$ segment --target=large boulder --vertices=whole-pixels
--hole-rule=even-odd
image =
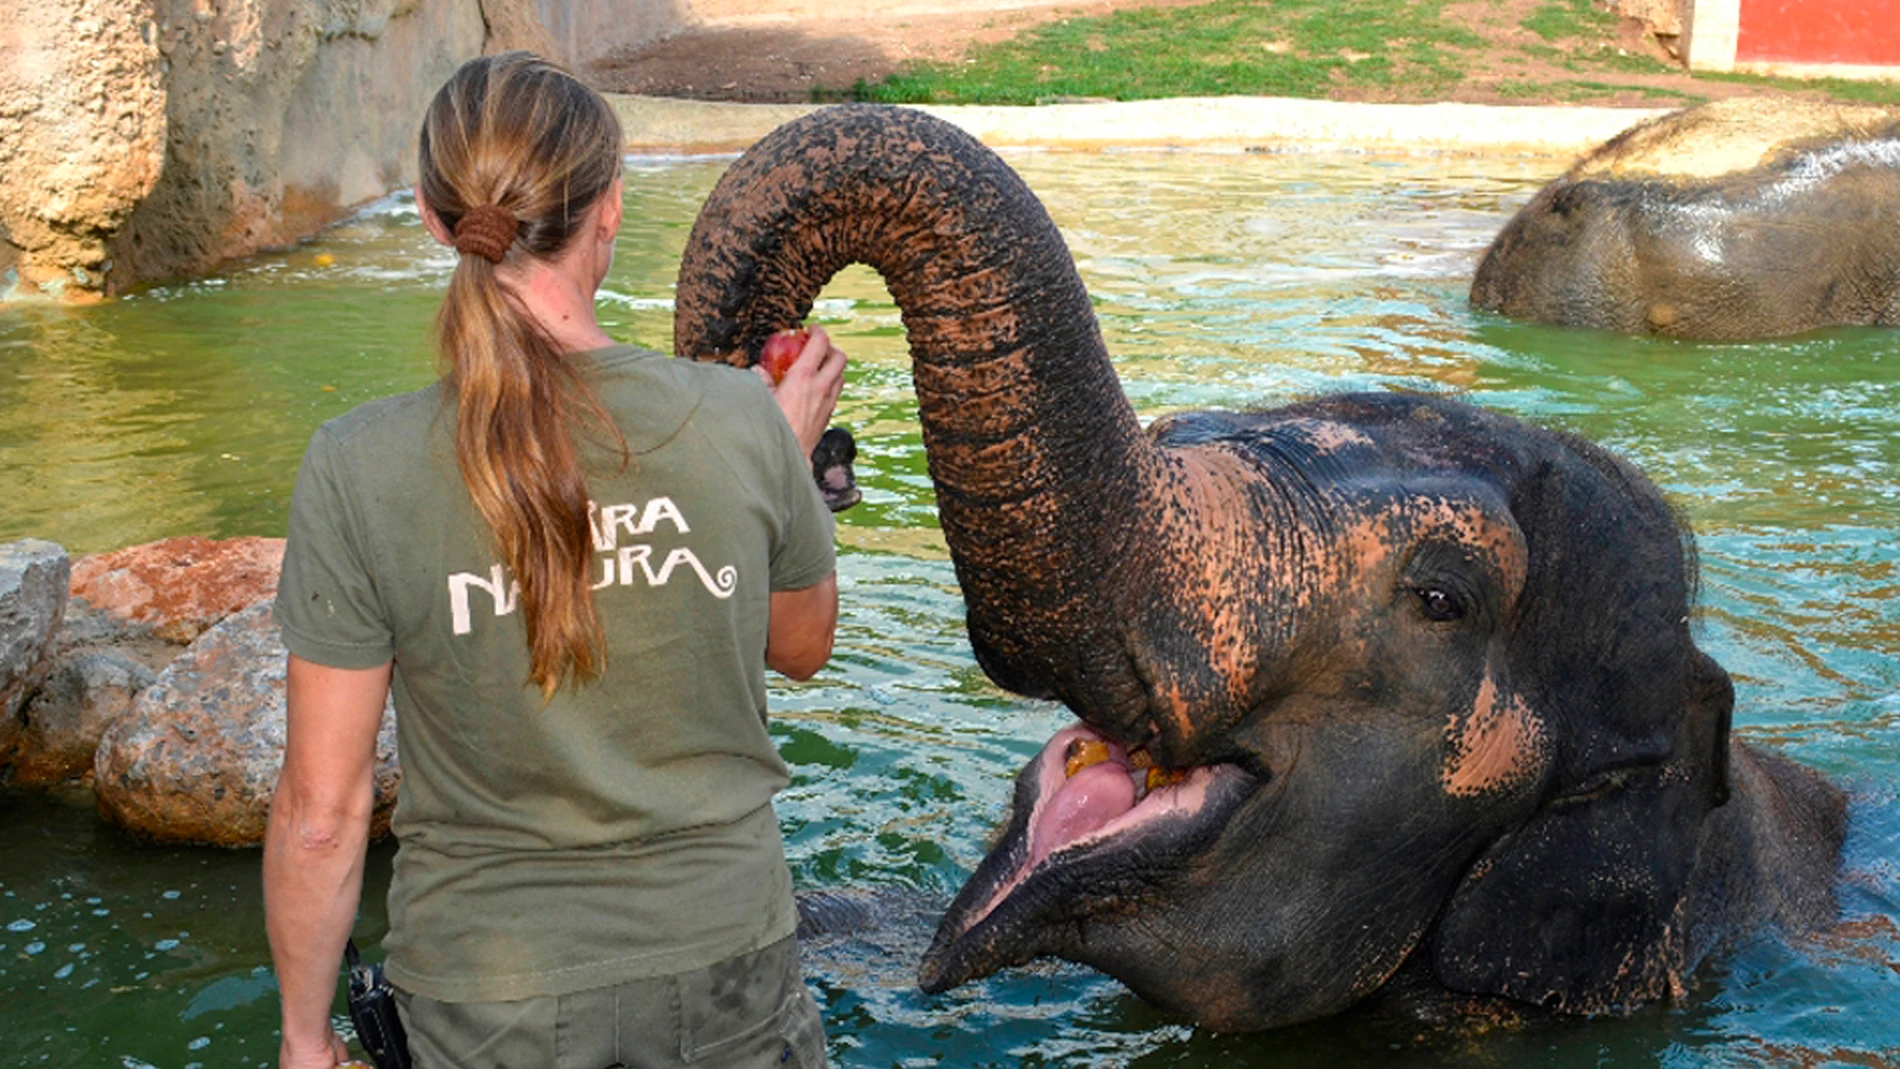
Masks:
[[[187,643],[224,618],[275,593],[285,546],[282,538],[243,537],[220,541],[187,535],[82,558],[72,567],[71,593],[95,613],[125,625],[147,628],[157,636],[180,644]]]
[[[39,539],[0,544],[0,769],[4,769],[11,761],[23,731],[20,710],[42,682],[50,666],[47,655],[64,616],[71,563],[63,547]]]
[[[285,743],[285,649],[270,615],[270,602],[261,602],[223,621],[195,641],[138,696],[131,711],[107,729],[95,756],[95,793],[102,814],[136,834],[155,841],[248,847],[263,842],[270,800],[281,769]],[[386,708],[376,744],[374,836],[386,833],[400,775],[396,754],[393,710]]]
[[[25,709],[24,724],[9,783],[13,786],[49,787],[91,776],[96,752],[106,730],[130,710],[138,694],[155,680],[155,672],[139,661],[112,651],[92,650],[59,662]]]
[[[1783,336],[1832,325],[1900,325],[1900,110],[1755,96],[1689,108],[1634,127],[1590,153],[1534,197],[1504,228],[1479,263],[1470,294],[1474,306],[1516,318],[1633,333],[1724,340]]]

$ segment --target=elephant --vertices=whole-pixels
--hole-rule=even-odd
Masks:
[[[925,451],[978,665],[1007,691],[1061,702],[1078,717],[1020,771],[1006,829],[945,912],[918,975],[934,993],[1046,955],[1078,962],[1114,976],[1143,998],[1211,1030],[1246,1031],[1287,1025],[1386,997],[1422,1012],[1604,1012],[1665,997],[1725,938],[1765,925],[1812,926],[1832,916],[1844,821],[1844,796],[1815,772],[1731,737],[1731,680],[1692,640],[1693,543],[1653,483],[1594,444],[1447,398],[1396,393],[1335,395],[1275,409],[1181,414],[1142,427],[1119,384],[1075,263],[1039,201],[1000,159],[951,124],[907,110],[853,104],[820,111],[778,129],[736,161],[711,194],[687,242],[676,296],[676,348],[686,356],[747,364],[772,330],[801,320],[824,282],[851,261],[881,273],[906,324]]]
[[[1688,339],[1741,340],[1792,335],[1832,325],[1900,325],[1900,111],[1762,97],[1727,100],[1684,109],[1633,127],[1589,153],[1542,190],[1507,223],[1480,260],[1469,294],[1474,308],[1525,320]]]

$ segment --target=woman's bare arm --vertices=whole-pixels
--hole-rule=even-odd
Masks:
[[[770,596],[768,632],[765,660],[769,667],[795,680],[809,679],[828,661],[832,648],[838,612],[837,578],[834,573],[805,589],[773,592]]]
[[[281,1067],[333,1066],[347,1060],[347,1051],[329,1024],[339,962],[357,911],[374,797],[374,750],[391,676],[391,665],[365,670],[334,669],[290,655],[287,670],[287,742],[284,765],[269,814],[263,860],[267,930],[282,998]]]
[[[771,593],[766,658],[766,665],[794,680],[806,680],[829,660],[837,621],[838,599],[835,573],[808,588]],[[813,326],[799,356],[772,391],[808,458],[829,423],[842,387],[846,355],[832,344],[823,329]],[[770,375],[757,369],[770,386]]]

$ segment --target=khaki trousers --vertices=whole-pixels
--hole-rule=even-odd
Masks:
[[[788,938],[772,946],[698,970],[552,997],[497,1003],[443,1003],[397,990],[396,997],[416,1069],[698,1069],[827,1069],[824,1039],[817,1006],[802,981],[795,938]]]

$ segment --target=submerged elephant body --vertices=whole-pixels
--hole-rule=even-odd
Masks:
[[[687,242],[675,331],[682,354],[744,361],[772,329],[800,319],[825,281],[851,261],[883,274],[908,327],[925,446],[979,664],[1005,688],[1062,701],[1080,717],[1021,772],[1009,827],[949,909],[921,968],[923,986],[937,991],[1046,954],[1086,963],[1205,1026],[1239,1031],[1303,1021],[1396,989],[1589,1013],[1666,997],[1699,958],[1728,935],[1761,923],[1809,924],[1829,915],[1842,826],[1842,797],[1816,775],[1729,739],[1730,681],[1690,636],[1693,551],[1657,490],[1635,470],[1591,444],[1449,400],[1390,394],[1341,396],[1270,411],[1181,414],[1143,431],[1121,392],[1080,279],[1054,225],[1013,171],[959,130],[911,111],[848,106],[785,126],[734,164]]]
[[[1714,341],[1782,336],[1834,325],[1900,325],[1900,112],[1753,97],[1679,111],[1633,128],[1601,146],[1537,194],[1503,229],[1480,261],[1470,293],[1473,306],[1524,320]]]

